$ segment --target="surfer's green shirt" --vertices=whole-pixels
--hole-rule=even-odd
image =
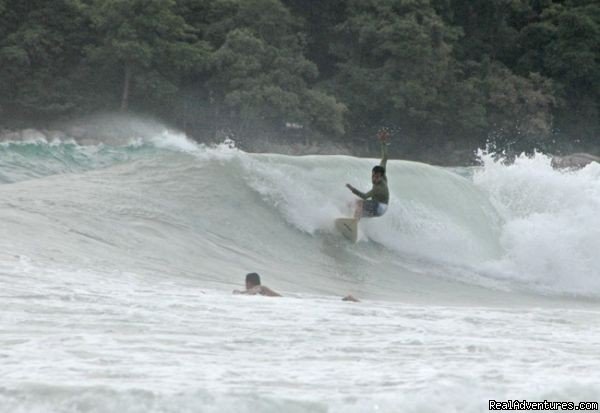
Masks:
[[[377,184],[373,184],[372,188],[368,193],[363,193],[357,190],[353,191],[356,195],[363,199],[373,199],[373,200],[387,205],[389,202],[389,194],[387,178],[387,174],[384,174],[381,179]],[[388,159],[387,149],[387,145],[383,142],[381,144],[382,158],[380,164],[383,168],[386,168],[387,159]]]

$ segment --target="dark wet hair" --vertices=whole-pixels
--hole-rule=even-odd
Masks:
[[[246,282],[256,286],[257,285],[261,285],[260,277],[259,274],[254,272],[255,273],[248,273],[246,276]]]
[[[383,176],[385,176],[385,168],[381,166],[378,165],[378,166],[373,167],[372,172],[374,173],[378,173]]]

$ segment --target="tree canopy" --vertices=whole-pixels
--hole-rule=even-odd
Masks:
[[[100,110],[134,111],[150,114],[179,126],[200,140],[210,140],[225,130],[242,137],[268,136],[285,141],[303,140],[344,142],[361,148],[379,127],[389,127],[402,136],[404,154],[439,148],[475,149],[491,141],[499,148],[512,150],[594,148],[600,144],[600,3],[594,0],[337,0],[314,2],[291,0],[71,0],[41,1],[0,0],[0,126],[15,127],[72,118]]]

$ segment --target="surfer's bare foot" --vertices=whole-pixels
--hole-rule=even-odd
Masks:
[[[354,297],[350,294],[342,298],[342,301],[359,302],[360,302],[360,300]]]

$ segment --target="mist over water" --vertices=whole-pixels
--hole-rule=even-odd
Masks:
[[[334,232],[333,219],[351,215],[354,198],[343,184],[368,189],[371,167],[379,161],[342,156],[291,156],[244,153],[230,142],[210,147],[189,141],[183,134],[157,125],[106,132],[100,123],[89,130],[58,133],[25,131],[5,137],[0,146],[0,285],[3,292],[0,365],[8,374],[0,389],[0,401],[12,411],[106,412],[111,411],[399,411],[424,411],[423,399],[433,399],[436,411],[486,411],[488,397],[594,400],[600,389],[593,373],[599,366],[594,350],[600,337],[598,307],[600,292],[600,165],[593,163],[580,170],[556,171],[546,155],[522,156],[510,165],[482,154],[482,167],[452,169],[399,160],[389,161],[390,208],[383,218],[361,221],[358,244],[351,244]],[[260,271],[265,284],[287,296],[281,299],[231,296],[249,271]],[[366,301],[355,305],[338,301],[348,291]],[[549,376],[556,377],[545,388],[540,385]],[[540,373],[530,374],[534,364]]]

